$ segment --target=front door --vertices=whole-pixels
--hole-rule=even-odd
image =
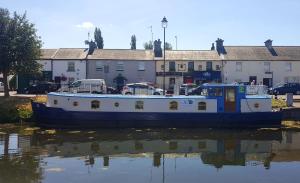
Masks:
[[[236,112],[236,91],[234,87],[225,87],[225,91],[224,104],[224,111],[227,112]]]
[[[257,82],[257,76],[250,76],[249,79],[249,83],[253,83],[255,86]]]
[[[263,85],[270,87],[272,87],[272,78],[263,78]]]

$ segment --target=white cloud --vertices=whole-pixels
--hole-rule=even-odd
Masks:
[[[94,28],[94,24],[90,22],[84,22],[75,26],[78,28],[85,29],[90,29]]]

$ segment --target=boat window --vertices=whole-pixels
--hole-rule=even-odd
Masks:
[[[171,101],[170,104],[169,109],[172,110],[178,110],[178,102],[174,101]]]
[[[198,110],[206,110],[206,102],[198,102]]]
[[[143,150],[143,144],[140,142],[135,142],[135,150]]]
[[[74,101],[73,104],[73,106],[76,106],[74,107],[78,106],[78,102],[76,101]]]
[[[209,96],[213,96],[217,97],[222,96],[222,92],[223,94],[222,89],[223,88],[217,87],[219,88],[209,88]]]
[[[94,100],[92,101],[91,102],[91,108],[94,109],[100,108],[100,101]]]
[[[54,105],[57,105],[59,103],[57,102],[59,101],[55,100],[53,101]]]
[[[259,108],[259,103],[255,103],[254,106],[255,108]]]
[[[142,101],[136,101],[135,108],[136,109],[143,109],[144,108],[143,105],[144,107],[144,102]]]
[[[115,102],[114,105],[115,107],[119,107],[119,103],[117,102]]]

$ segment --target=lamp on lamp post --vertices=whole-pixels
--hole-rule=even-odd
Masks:
[[[168,22],[166,18],[167,17],[164,17],[161,22],[162,23],[162,27],[164,30],[164,50],[163,55],[164,59],[164,63],[163,78],[163,93],[165,96],[165,74],[166,76],[165,70],[166,66],[165,65],[165,29],[167,28]]]

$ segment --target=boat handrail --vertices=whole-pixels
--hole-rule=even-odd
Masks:
[[[267,95],[267,88],[268,90],[267,86],[263,85],[246,85],[246,95]]]

